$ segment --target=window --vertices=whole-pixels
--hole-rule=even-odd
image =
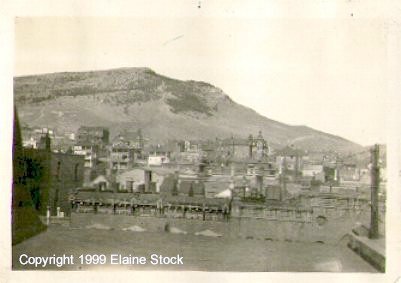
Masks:
[[[188,194],[189,197],[193,197],[194,196],[194,192],[193,183],[191,182]]]
[[[134,186],[134,181],[126,181],[126,189],[127,191],[131,191],[132,193]]]
[[[60,181],[60,176],[61,162],[59,161],[57,162],[56,175],[56,180],[59,181]]]

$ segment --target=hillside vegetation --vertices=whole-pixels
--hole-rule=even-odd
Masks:
[[[47,127],[54,128],[59,132],[75,132],[81,125],[109,127],[113,136],[124,130],[135,130],[141,128],[143,132],[151,141],[162,142],[168,139],[205,139],[226,138],[231,136],[244,138],[251,134],[256,135],[260,130],[273,147],[278,148],[291,144],[306,150],[317,151],[360,152],[362,147],[340,137],[314,130],[305,126],[290,126],[267,118],[246,107],[233,102],[222,90],[204,82],[190,81],[182,81],[162,76],[147,68],[124,68],[114,70],[47,74],[14,78],[14,98],[24,127]]]

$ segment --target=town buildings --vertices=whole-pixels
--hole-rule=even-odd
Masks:
[[[89,144],[96,145],[100,147],[102,147],[106,146],[109,142],[109,131],[108,129],[103,127],[98,127],[82,126],[78,129],[76,137],[78,145],[79,144]]]
[[[308,152],[292,146],[286,146],[273,150],[260,132],[255,136],[251,134],[246,138],[230,137],[212,140],[177,140],[148,142],[142,135],[141,131],[123,131],[110,140],[108,128],[100,127],[80,127],[75,135],[75,140],[69,154],[49,151],[53,134],[44,134],[36,141],[30,141],[26,146],[33,145],[31,151],[50,152],[50,154],[36,154],[35,156],[51,156],[48,165],[51,182],[45,202],[51,207],[51,215],[69,215],[72,203],[73,211],[102,213],[126,213],[132,215],[174,215],[178,217],[197,217],[201,219],[209,219],[205,211],[214,211],[215,215],[231,214],[237,217],[247,217],[251,215],[259,217],[273,217],[272,211],[281,211],[289,208],[295,216],[300,208],[306,220],[311,218],[311,211],[321,211],[317,208],[328,205],[317,201],[311,202],[307,196],[316,199],[324,195],[326,199],[340,199],[347,194],[350,203],[354,203],[355,195],[368,202],[369,168],[359,166],[349,161],[344,162],[335,154]],[[276,216],[284,213],[273,212]]]
[[[74,155],[79,155],[84,157],[85,162],[84,167],[87,168],[96,168],[98,150],[98,146],[96,145],[86,143],[80,143],[75,145],[74,144],[72,151]]]
[[[117,173],[123,171],[129,170],[133,168],[135,159],[135,147],[128,142],[121,140],[114,143],[110,146],[109,151],[109,156],[110,168],[113,173]]]

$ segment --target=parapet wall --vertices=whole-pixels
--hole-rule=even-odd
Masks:
[[[170,227],[175,227],[192,234],[208,229],[220,234],[224,237],[266,240],[277,241],[300,242],[315,242],[335,245],[354,227],[355,223],[361,220],[360,217],[353,216],[349,216],[345,218],[328,220],[324,225],[320,225],[316,222],[306,223],[302,222],[280,221],[275,221],[263,219],[245,218],[232,218],[228,221],[204,221],[196,219],[169,218],[163,217],[145,217],[125,215],[115,215],[84,213],[71,213],[71,226],[75,228],[83,228],[95,224],[101,224],[111,229],[120,230],[124,228],[128,228],[135,225],[145,229],[149,232],[164,232],[164,227],[168,223]]]

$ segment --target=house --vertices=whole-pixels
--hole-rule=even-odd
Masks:
[[[149,156],[164,156],[169,158],[171,153],[174,151],[174,148],[171,147],[174,147],[170,144],[166,145],[159,144],[155,144],[157,145],[149,145],[146,149],[148,153]]]
[[[131,131],[125,130],[119,133],[115,139],[122,140],[123,140],[134,146],[134,148],[139,149],[144,149],[145,139],[143,136],[141,128],[136,131]]]
[[[111,182],[107,177],[103,175],[99,175],[87,185],[88,187],[97,189],[99,191],[106,191],[113,190],[111,183]]]
[[[38,143],[34,137],[30,137],[30,138],[23,141],[23,147],[28,148],[30,148],[37,149],[38,145]]]
[[[120,172],[120,171],[129,170],[133,167],[135,158],[135,147],[129,144],[131,143],[121,140],[119,142],[113,143],[109,149],[109,156],[110,168],[113,173]]]
[[[116,181],[119,185],[119,190],[122,191],[132,192],[159,193],[160,191],[160,187],[164,180],[165,176],[167,172],[158,173],[153,170],[149,168],[136,168],[131,170],[127,171],[116,176]]]
[[[175,147],[174,156],[172,156],[176,161],[181,162],[196,163],[200,161],[204,153],[200,141],[196,142],[197,141],[190,141],[186,140],[184,141],[178,141],[175,143]]]
[[[205,188],[204,183],[192,170],[188,169],[180,173],[177,171],[173,174],[168,174],[164,180],[160,191],[162,195],[167,196],[172,196],[195,197],[205,197]]]
[[[143,159],[143,153],[145,146],[145,140],[146,140],[143,136],[141,129],[138,130],[134,132],[132,131],[125,130],[121,132],[114,138],[112,142],[115,143],[123,141],[127,144],[133,147],[136,158]]]
[[[322,173],[323,171],[323,165],[319,164],[305,163],[307,164],[303,164],[302,172],[302,176],[305,176],[312,177]]]
[[[342,165],[339,169],[339,174],[341,181],[359,181],[360,177],[360,171],[355,164],[347,163],[349,164],[342,164]]]
[[[96,166],[98,149],[99,148],[95,145],[89,144],[80,143],[82,144],[77,144],[73,146],[73,154],[76,155],[84,156],[85,164],[83,165],[87,168],[95,168]]]
[[[170,163],[170,159],[166,156],[149,156],[148,159],[148,165],[151,166],[161,166],[161,165]]]
[[[171,153],[175,150],[173,149],[172,149],[171,145],[162,145],[159,144],[155,145],[151,145],[147,148],[148,154],[148,165],[153,166],[160,166],[164,164],[170,163],[170,159]]]
[[[216,142],[217,145],[215,149],[216,153],[216,157],[225,160],[242,160],[246,159],[261,161],[266,160],[270,152],[270,149],[267,142],[263,137],[260,130],[257,137],[253,137],[253,135],[249,135],[248,139],[231,137],[231,138],[221,140],[217,139]],[[203,148],[212,148],[208,145]],[[208,155],[211,155],[209,151]]]
[[[316,181],[318,181],[325,182],[326,178],[324,168],[322,164],[304,163],[303,165],[302,172],[302,176],[305,177],[309,177]]]
[[[307,156],[305,152],[299,149],[297,149],[293,146],[286,146],[280,150],[276,151],[275,156],[276,154],[276,166],[280,175],[285,171],[286,176],[291,175],[295,177],[302,175],[302,166],[304,162],[307,158]]]
[[[76,137],[77,141],[77,144],[85,144],[96,145],[100,147],[103,147],[109,144],[109,132],[108,128],[102,127],[96,127],[82,126],[78,129]]]
[[[187,152],[199,152],[201,150],[201,146],[202,142],[201,141],[193,140],[185,140],[184,143],[184,151]]]

